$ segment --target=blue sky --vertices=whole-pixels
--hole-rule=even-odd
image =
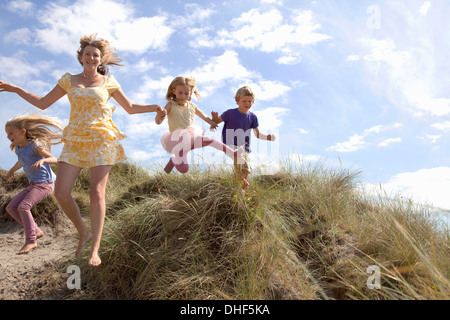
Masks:
[[[80,37],[92,33],[109,40],[124,60],[124,66],[109,68],[133,103],[165,105],[164,95],[170,82],[176,76],[192,76],[196,79],[202,99],[194,102],[207,114],[214,110],[220,112],[236,107],[233,96],[241,85],[250,85],[257,95],[253,110],[259,118],[261,132],[277,134],[277,142],[267,147],[268,142],[258,143],[253,139],[256,167],[275,166],[274,162],[287,159],[294,163],[322,162],[331,167],[339,166],[362,171],[362,180],[368,187],[382,185],[389,195],[400,191],[418,201],[450,209],[450,198],[447,194],[450,189],[450,96],[449,92],[450,64],[447,56],[450,48],[450,4],[447,0],[367,1],[343,0],[301,1],[295,0],[203,1],[83,0],[39,1],[18,1],[0,0],[0,79],[19,85],[32,93],[43,95],[53,88],[64,72],[81,73],[81,67],[75,57]],[[158,142],[167,125],[154,125],[154,114],[127,115],[112,98],[111,103],[118,106],[112,119],[127,136],[123,143],[129,159],[155,167],[169,158]],[[37,110],[12,93],[0,93],[0,117],[3,122],[16,115]],[[70,109],[67,98],[63,98],[43,113],[59,117],[67,124]],[[6,136],[0,142],[5,155],[0,160],[0,168],[9,169],[16,161],[15,155],[9,152]],[[52,150],[57,157],[62,147],[58,146]],[[219,133],[206,133],[219,139]]]

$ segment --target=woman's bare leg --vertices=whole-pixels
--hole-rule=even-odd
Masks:
[[[57,178],[55,182],[55,196],[62,209],[72,222],[77,230],[79,235],[79,241],[75,256],[76,258],[83,253],[86,244],[91,238],[91,234],[82,219],[79,208],[71,194],[74,184],[81,170],[81,168],[59,161],[57,173]]]
[[[97,266],[101,264],[101,260],[99,254],[100,244],[104,222],[106,210],[105,197],[106,187],[110,171],[113,166],[98,166],[90,169],[91,177],[90,195],[91,217],[92,243],[91,250],[91,255],[88,263],[93,266]]]

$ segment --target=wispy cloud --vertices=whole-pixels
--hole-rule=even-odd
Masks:
[[[271,53],[275,52],[279,54],[278,62],[282,64],[295,64],[301,62],[300,48],[308,45],[312,45],[331,38],[332,37],[319,31],[321,27],[314,19],[313,12],[309,10],[305,11],[295,10],[290,18],[285,18],[278,9],[273,9],[266,11],[259,9],[252,9],[231,20],[230,24],[230,28],[219,30],[216,34],[210,35],[210,29],[197,30],[198,41],[191,42],[193,46],[200,47],[204,46],[209,47],[235,47],[253,49],[257,49],[263,52]]]
[[[30,15],[32,14],[35,8],[35,6],[32,1],[20,0],[17,0],[13,1],[9,1],[6,6],[8,10],[13,11],[11,12],[17,13],[23,16]]]
[[[447,62],[439,52],[438,46],[429,38],[440,37],[439,32],[433,25],[444,22],[444,30],[448,23],[442,20],[437,21],[434,19],[442,19],[434,11],[431,17],[431,2],[426,0],[420,8],[414,5],[409,6],[395,1],[385,2],[381,9],[383,13],[381,26],[377,31],[377,35],[368,32],[354,43],[359,43],[359,52],[353,52],[347,56],[347,61],[362,64],[367,72],[366,81],[377,94],[382,94],[391,101],[394,106],[408,111],[415,115],[429,115],[440,116],[450,114],[450,98],[444,94],[446,90],[443,84],[448,82],[448,75],[444,75],[444,80],[441,73],[442,68],[446,68]]]
[[[446,122],[439,123],[435,123],[430,126],[432,127],[439,130],[446,130],[450,129],[450,121],[446,121]]]
[[[22,85],[27,82],[31,80],[33,76],[37,76],[43,71],[50,70],[51,63],[43,61],[36,63],[28,63],[24,58],[24,52],[19,52],[13,57],[0,56],[0,79],[8,79],[8,81]]]
[[[402,138],[392,138],[384,140],[378,144],[378,147],[387,147],[394,143],[398,143],[402,142]]]
[[[395,123],[391,125],[377,125],[365,130],[362,134],[356,134],[350,137],[348,141],[338,143],[335,145],[328,148],[327,147],[327,151],[344,152],[353,152],[371,145],[366,139],[369,135],[376,134],[389,130],[403,127],[403,125],[399,123]],[[379,143],[378,142],[378,147],[386,147],[393,143],[398,143],[403,140],[400,138],[392,138],[388,139],[385,139]]]
[[[63,52],[73,55],[77,48],[80,35],[96,33],[100,36],[111,41],[116,48],[124,52],[142,53],[148,50],[165,50],[169,38],[174,31],[167,23],[167,16],[161,13],[151,17],[137,17],[134,7],[128,3],[110,0],[79,0],[70,5],[65,3],[49,2],[44,9],[34,12],[35,17],[43,27],[36,28],[34,32],[35,43],[52,52],[59,53]],[[16,30],[7,36],[11,39],[20,31]]]
[[[450,208],[450,199],[448,196],[448,191],[450,188],[450,167],[435,167],[437,168],[423,169],[412,172],[406,172],[400,173],[391,178],[388,182],[382,185],[383,190],[390,196],[402,195],[424,204],[432,205],[446,209]]]
[[[363,135],[359,135],[355,134],[356,135],[351,136],[348,141],[344,142],[337,143],[337,144],[331,147],[327,148],[327,151],[346,152],[353,152],[366,147],[368,146],[368,144],[365,140],[365,138]]]
[[[431,6],[431,2],[429,1],[425,1],[421,7],[420,6],[419,13],[425,16],[428,12]]]

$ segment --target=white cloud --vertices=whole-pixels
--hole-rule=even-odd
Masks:
[[[21,29],[14,30],[6,35],[4,37],[5,42],[11,42],[24,45],[27,45],[31,43],[32,36],[32,32],[27,28],[19,28]]]
[[[269,132],[275,133],[281,126],[283,122],[282,122],[281,118],[289,112],[289,110],[285,108],[275,107],[270,107],[263,110],[251,109],[257,115],[259,124],[260,131],[265,134]]]
[[[389,138],[391,139],[387,139],[383,141],[378,144],[378,147],[387,147],[392,144],[394,143],[398,143],[402,142],[402,139],[400,138]]]
[[[195,79],[199,88],[201,88],[200,95],[205,96],[209,96],[213,91],[226,85],[226,81],[234,80],[241,81],[244,79],[248,79],[257,75],[256,73],[249,71],[240,63],[237,52],[231,50],[227,50],[222,55],[214,57],[206,61],[204,65],[198,67],[191,71],[187,71],[186,76],[193,76]]]
[[[431,2],[430,1],[426,1],[426,3],[425,1],[419,10],[419,13],[425,16],[428,12],[431,6]]]
[[[353,152],[366,147],[372,143],[367,142],[366,139],[369,135],[374,134],[378,134],[384,131],[403,127],[403,124],[399,123],[395,123],[390,125],[377,125],[365,130],[361,135],[356,134],[349,138],[349,140],[345,142],[341,142],[331,147],[327,148],[327,151],[346,152]],[[385,147],[390,144],[394,142],[401,142],[401,138],[395,138],[393,139],[386,139],[378,144],[379,147]]]
[[[297,131],[301,134],[309,135],[307,134],[311,133],[309,131],[302,128],[298,128]]]
[[[9,82],[20,84],[22,85],[28,81],[34,76],[38,76],[42,70],[49,70],[49,63],[44,62],[40,62],[32,64],[27,63],[23,57],[23,55],[20,51],[15,57],[8,57],[0,56],[0,79],[8,79]]]
[[[385,11],[390,14],[390,10],[399,13],[395,24],[387,18],[383,20],[383,25],[377,38],[360,38],[361,52],[347,57],[347,61],[358,61],[357,56],[361,57],[368,74],[365,78],[375,91],[389,99],[394,106],[402,108],[416,115],[429,114],[439,116],[450,114],[450,98],[442,95],[445,90],[443,83],[446,83],[446,75],[442,75],[441,71],[445,68],[446,62],[438,52],[444,49],[430,39],[437,36],[430,33],[439,22],[428,19],[417,20],[411,17],[417,17],[419,13],[414,14],[405,4],[401,11],[389,2]],[[430,5],[429,1],[422,5],[421,13],[426,14]]]
[[[380,133],[380,132],[403,127],[403,124],[399,123],[395,123],[391,125],[380,125],[374,126],[364,131],[364,135],[367,135],[373,133]]]
[[[347,57],[347,61],[359,61],[361,58],[361,56],[357,55],[350,55],[348,56]]]
[[[221,55],[212,57],[202,65],[192,70],[186,70],[183,76],[187,76],[195,78],[201,97],[204,98],[211,96],[218,89],[226,87],[238,87],[244,85],[249,85],[254,92],[258,101],[264,101],[273,100],[287,94],[292,88],[278,81],[271,81],[263,79],[257,72],[250,71],[240,63],[238,53],[231,50],[227,50]],[[168,87],[170,83],[176,75],[174,76],[166,76],[157,80],[145,77],[142,82],[143,84],[132,97],[133,101],[148,101],[152,99],[165,97]],[[147,62],[142,62],[143,67],[147,66]]]
[[[174,77],[168,76],[158,79],[152,79],[146,76],[141,82],[142,84],[137,90],[137,91],[130,95],[131,101],[142,104],[158,104],[157,101],[164,100],[169,86]]]
[[[264,4],[272,4],[281,5],[283,4],[282,0],[261,0],[261,3]]]
[[[294,64],[298,63],[302,60],[299,52],[301,48],[308,45],[312,45],[331,38],[330,36],[319,32],[320,24],[315,23],[312,11],[295,11],[289,21],[285,22],[285,19],[279,10],[273,9],[267,11],[263,11],[259,9],[251,9],[250,11],[242,13],[240,17],[230,20],[231,28],[219,30],[216,35],[212,36],[208,35],[207,29],[197,30],[198,41],[190,43],[195,47],[205,46],[210,47],[220,46],[229,47],[235,47],[253,49],[258,49],[264,52],[273,53],[279,53],[278,63],[283,64]]]
[[[7,4],[7,8],[11,11],[15,13],[19,13],[21,15],[29,15],[33,13],[35,5],[30,1],[22,0],[14,0],[16,1],[11,1]]]
[[[363,135],[359,135],[355,134],[355,135],[351,136],[348,141],[338,143],[334,146],[327,148],[327,151],[346,152],[353,152],[359,150],[359,149],[367,147],[368,143],[365,141],[365,137]]]
[[[256,83],[249,82],[248,84],[252,89],[255,95],[255,99],[264,101],[273,100],[277,98],[281,97],[287,94],[291,89],[291,87],[285,85],[278,81],[261,80]]]
[[[73,55],[78,47],[80,36],[87,34],[98,33],[99,37],[108,39],[116,49],[140,54],[148,49],[159,50],[165,50],[169,38],[173,32],[172,28],[167,25],[167,17],[162,14],[152,17],[135,17],[134,8],[128,4],[112,0],[79,0],[69,6],[63,4],[53,3],[48,4],[45,10],[38,11],[37,18],[45,27],[36,31],[36,43],[50,51],[58,53],[63,52]]]
[[[398,174],[390,179],[388,183],[382,185],[386,192],[399,193],[420,203],[433,205],[445,209],[450,210],[450,198],[448,195],[448,190],[450,190],[450,167],[436,167],[438,168],[423,169],[413,172],[406,172]]]
[[[450,129],[450,121],[445,121],[447,122],[440,123],[436,123],[431,125],[431,127],[435,128],[439,130],[445,130]]]
[[[436,135],[432,135],[426,134],[422,139],[426,141],[428,141],[433,144],[435,144],[441,137],[442,136]]]

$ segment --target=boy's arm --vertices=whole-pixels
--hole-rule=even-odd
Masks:
[[[266,135],[261,133],[259,130],[259,128],[258,127],[253,129],[255,135],[258,139],[270,141],[274,141],[276,138],[277,137],[273,134]]]

